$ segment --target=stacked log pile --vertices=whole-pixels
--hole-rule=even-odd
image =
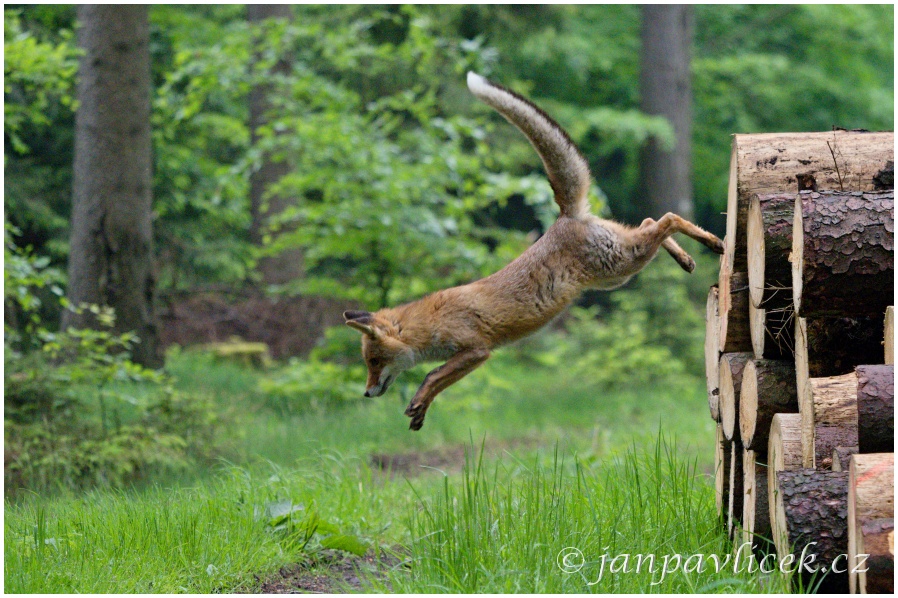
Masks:
[[[894,434],[893,309],[894,245],[893,134],[838,130],[824,133],[736,135],[733,139],[725,246],[718,283],[708,292],[705,352],[709,409],[717,424],[716,479],[718,514],[739,547],[748,541],[756,551],[775,551],[780,559],[810,551],[825,570],[823,589],[868,593],[892,592],[894,519],[893,458]]]

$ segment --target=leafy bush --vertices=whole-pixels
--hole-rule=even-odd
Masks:
[[[115,317],[111,310],[92,306],[78,308],[92,311],[103,328],[59,331],[48,330],[40,313],[45,304],[38,292],[59,283],[62,275],[47,266],[47,260],[15,246],[8,233],[6,242],[5,305],[8,316],[5,323],[5,402],[5,481],[7,490],[98,485],[120,486],[144,478],[151,471],[179,471],[192,462],[210,459],[223,449],[216,430],[224,423],[209,396],[185,397],[172,389],[163,373],[144,368],[130,361],[130,349],[137,340],[133,334],[116,335],[110,332]],[[55,298],[58,304],[65,305],[65,299]]]

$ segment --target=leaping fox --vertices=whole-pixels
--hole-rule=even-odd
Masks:
[[[344,311],[346,324],[362,332],[362,353],[368,369],[365,397],[382,396],[400,373],[423,361],[445,360],[444,364],[429,372],[405,411],[413,431],[421,429],[427,410],[437,395],[485,362],[494,348],[528,335],[547,323],[587,288],[611,290],[624,284],[651,261],[661,246],[689,273],[696,263],[670,236],[681,232],[703,243],[717,253],[724,252],[721,239],[676,215],[668,212],[660,220],[646,219],[636,228],[591,215],[587,195],[592,180],[587,162],[563,129],[532,102],[470,71],[466,83],[476,97],[488,104],[524,133],[541,157],[561,214],[547,232],[515,260],[496,273],[466,285],[441,290],[411,303],[374,312]]]

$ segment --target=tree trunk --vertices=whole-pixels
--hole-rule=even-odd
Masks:
[[[709,409],[713,421],[720,421],[719,408],[719,391],[718,387],[719,371],[719,327],[718,304],[718,289],[716,285],[710,288],[706,306],[706,319],[705,354],[706,377]]]
[[[725,247],[726,264],[730,272],[745,270],[747,266],[746,221],[751,197],[756,194],[795,193],[803,189],[824,190],[870,191],[880,187],[873,179],[894,157],[894,136],[893,132],[877,133],[833,131],[816,133],[734,134],[731,157]],[[834,162],[833,153],[839,158]]]
[[[772,522],[773,536],[780,562],[790,553],[795,556],[795,561],[800,562],[803,551],[817,556],[812,566],[830,569],[838,557],[840,562],[834,564],[838,571],[845,568],[844,556],[848,549],[848,523],[847,518],[848,472],[819,471],[812,469],[800,469],[793,471],[781,471],[776,474],[777,483],[775,496],[777,519]],[[822,590],[829,592],[844,591],[848,586],[848,577],[846,573],[829,573],[823,580]]]
[[[760,196],[756,195],[752,196],[747,215],[747,265],[749,281],[750,300],[753,306],[767,310],[786,307],[792,305],[791,280],[791,265],[788,259],[792,249],[792,231],[794,216],[795,194],[776,194]]]
[[[738,436],[738,427],[737,416],[739,408],[739,396],[741,392],[741,388],[744,369],[753,358],[753,354],[749,352],[725,353],[721,356],[719,366],[719,382],[720,414],[724,435],[728,441]]]
[[[893,305],[886,308],[884,327],[884,363],[890,365],[894,365],[894,343]]]
[[[693,215],[691,151],[691,125],[692,103],[690,57],[693,27],[692,7],[687,5],[643,5],[642,48],[640,81],[641,109],[646,114],[663,116],[671,122],[676,139],[676,147],[670,150],[664,149],[657,139],[650,139],[642,149],[640,159],[641,196],[646,208],[645,216],[657,218],[668,212],[675,212],[688,219]]]
[[[850,575],[851,593],[881,593],[892,594],[894,589],[894,453],[881,454],[855,455],[850,460],[848,488],[848,564]],[[870,554],[865,563],[856,556],[862,554]]]
[[[146,5],[79,5],[76,16],[82,25],[78,33],[78,42],[84,53],[80,60],[77,92],[78,108],[75,120],[75,154],[73,170],[73,197],[70,244],[68,298],[72,305],[92,304],[112,307],[115,311],[115,333],[134,332],[141,341],[132,349],[132,360],[149,367],[162,366],[157,337],[151,203],[152,175],[150,114],[151,104],[151,86],[148,9]],[[63,327],[99,327],[91,314],[66,311],[63,316]]]
[[[832,458],[832,471],[848,471],[849,463],[851,455],[858,454],[858,446],[852,446],[850,447],[837,447],[833,449]]]
[[[767,465],[756,451],[745,449],[743,453],[743,515],[742,519],[743,535],[743,543],[747,543],[759,549],[764,549],[767,545],[771,536],[767,487]]]
[[[735,537],[736,529],[741,523],[743,512],[743,501],[744,497],[743,478],[743,449],[737,437],[731,442],[730,449],[730,460],[729,479],[728,483],[729,489],[728,494],[730,498],[728,506],[727,529],[728,536],[731,538]]]
[[[748,311],[749,324],[752,346],[756,359],[792,359],[794,354],[794,311],[792,306],[768,310],[750,305]]]
[[[736,272],[727,277],[722,275],[718,286],[719,300],[718,306],[719,334],[720,351],[723,353],[752,351],[748,308],[749,304],[748,291],[748,278],[746,272]]]
[[[773,416],[777,413],[798,413],[798,407],[795,383],[795,368],[794,363],[786,361],[758,360],[750,360],[742,373],[742,383],[739,404],[739,417],[740,437],[745,448],[765,454],[767,447],[768,436]]]
[[[278,231],[270,228],[272,218],[283,212],[288,207],[294,204],[294,200],[278,194],[270,193],[269,189],[290,172],[289,164],[281,158],[276,159],[268,151],[262,155],[260,164],[250,175],[250,209],[251,213],[250,240],[258,246],[264,246],[266,235],[276,238]],[[259,258],[258,267],[262,281],[266,285],[283,284],[302,277],[304,270],[303,253],[299,248],[286,249],[277,255]],[[274,90],[271,85],[258,84],[251,89],[249,97],[251,141],[255,148],[261,141],[260,129],[268,124],[269,114],[272,108],[270,97]],[[262,5],[248,4],[247,17],[250,24],[257,24],[267,19],[281,19],[292,21],[292,10],[290,4],[276,5]],[[288,74],[291,67],[290,59],[283,55],[272,69],[272,74]],[[260,58],[256,54],[254,63]]]
[[[894,192],[874,193],[802,193],[796,198],[793,228],[792,269],[793,298],[796,312],[800,317],[848,317],[881,315],[894,299]]]
[[[880,339],[882,324],[879,318],[827,318],[808,320],[804,318],[796,318],[795,339],[796,388],[798,396],[799,412],[802,416],[802,431],[806,438],[812,437],[814,425],[813,401],[808,381],[812,377],[830,377],[852,372],[857,365],[878,362],[882,357]],[[804,467],[813,467],[814,458],[813,445],[807,445],[804,454]]]
[[[775,500],[777,493],[777,480],[776,473],[780,471],[789,471],[800,469],[802,465],[800,423],[800,416],[795,414],[781,414],[774,415],[768,437],[767,462],[768,466],[767,477],[767,491],[769,510],[769,518],[772,528],[778,517],[780,521],[785,521],[785,515],[781,513],[777,514],[777,509],[782,510],[782,503]]]
[[[857,384],[858,449],[860,453],[869,453],[890,452],[894,449],[894,367],[890,365],[865,365],[856,367]]]

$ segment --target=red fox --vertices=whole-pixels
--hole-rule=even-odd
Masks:
[[[670,212],[658,220],[646,219],[637,228],[592,216],[587,195],[592,180],[587,162],[563,129],[532,102],[470,71],[466,81],[471,92],[522,131],[540,155],[560,209],[559,217],[546,233],[516,259],[495,274],[465,285],[442,290],[405,305],[375,311],[345,311],[346,324],[362,332],[362,354],[368,370],[365,397],[382,396],[400,373],[424,361],[438,360],[446,362],[428,373],[406,410],[412,431],[421,429],[427,410],[437,395],[485,362],[494,348],[534,332],[547,323],[587,288],[610,290],[621,286],[649,263],[662,246],[688,273],[694,269],[694,261],[670,236],[681,232],[703,243],[717,253],[723,253],[723,242],[712,234]]]

